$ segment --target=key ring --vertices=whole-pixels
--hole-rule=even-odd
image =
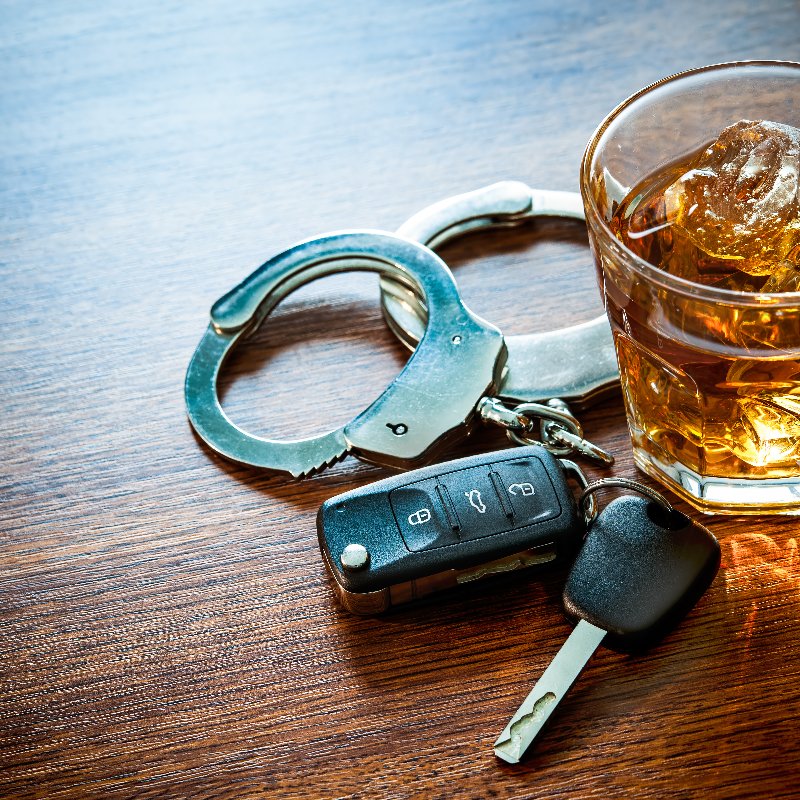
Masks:
[[[406,468],[431,460],[437,450],[469,432],[475,420],[475,400],[495,389],[507,355],[500,331],[465,308],[449,269],[433,252],[419,244],[388,233],[373,231],[352,231],[326,235],[302,242],[273,257],[212,306],[210,323],[189,364],[185,384],[185,401],[190,422],[199,436],[219,454],[243,464],[287,472],[296,477],[308,475],[339,460],[351,452],[362,459],[386,466]],[[378,272],[425,295],[429,319],[422,342],[398,376],[367,409],[346,425],[317,437],[293,441],[277,441],[254,436],[236,426],[226,415],[218,399],[217,382],[222,365],[239,341],[254,332],[280,301],[297,288],[319,277],[352,269]]]
[[[578,501],[579,511],[584,517],[587,526],[593,522],[597,515],[597,508],[592,494],[602,489],[613,487],[627,488],[640,494],[657,503],[669,514],[673,514],[674,508],[662,494],[648,486],[631,479],[620,477],[609,477],[599,479],[590,483],[584,487]],[[587,503],[591,504],[587,510]]]
[[[615,463],[613,457],[601,448],[583,438],[583,429],[578,420],[571,413],[565,403],[558,400],[550,400],[547,404],[533,403],[521,403],[511,409],[496,397],[484,397],[478,403],[477,410],[484,422],[490,422],[506,429],[508,438],[517,445],[524,446],[534,444],[542,445],[555,456],[560,457],[579,452],[607,465]],[[537,439],[533,434],[534,422],[539,420],[541,439]]]

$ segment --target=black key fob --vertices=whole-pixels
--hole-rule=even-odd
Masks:
[[[563,594],[564,611],[573,621],[583,619],[607,631],[606,644],[615,649],[632,652],[645,649],[661,638],[683,618],[710,586],[720,566],[721,554],[719,543],[710,531],[677,510],[668,511],[646,497],[622,496],[609,503],[593,523],[568,577]]]
[[[573,557],[586,530],[561,463],[542,447],[535,445],[452,461],[394,476],[331,498],[319,509],[317,524],[320,547],[337,595],[345,608],[356,614],[375,614],[435,592],[500,573],[558,562]]]

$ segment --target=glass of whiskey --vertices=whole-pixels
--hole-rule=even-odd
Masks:
[[[755,61],[715,65],[675,75],[648,86],[621,104],[605,119],[590,140],[581,166],[581,188],[600,289],[615,339],[624,400],[636,465],[704,512],[736,514],[800,514],[800,63]]]

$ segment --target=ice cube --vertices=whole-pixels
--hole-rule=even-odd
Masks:
[[[785,262],[776,267],[767,280],[760,289],[761,292],[767,293],[790,292],[796,292],[800,291],[800,264],[795,265]]]
[[[729,261],[732,267],[750,275],[769,275],[777,269],[800,264],[800,129],[768,121],[742,120],[723,130],[717,139],[698,156],[690,168],[665,191],[666,211],[676,233],[685,235],[699,248],[712,257]],[[765,291],[789,291],[793,288],[770,288]],[[796,281],[789,276],[788,287],[795,287]],[[778,285],[785,285],[787,281],[779,279]]]
[[[739,458],[752,466],[769,467],[800,466],[800,397],[792,393],[776,391],[764,391],[748,397],[743,397],[737,401],[738,411],[731,423],[730,450]]]
[[[794,388],[800,386],[800,359],[768,360],[740,359],[731,362],[726,375],[726,383],[718,384],[724,388],[738,389],[741,395],[754,391],[774,390],[781,394],[786,394]]]

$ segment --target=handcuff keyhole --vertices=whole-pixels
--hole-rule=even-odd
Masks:
[[[394,424],[390,423],[386,423],[386,427],[387,427],[397,436],[401,436],[408,432],[408,426],[404,423],[400,423]]]

